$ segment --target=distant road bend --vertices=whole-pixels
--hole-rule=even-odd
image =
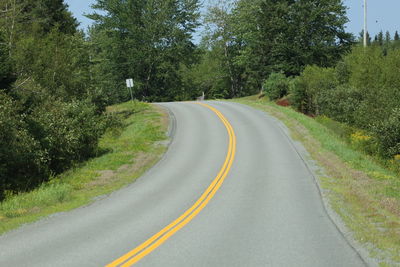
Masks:
[[[66,213],[58,214],[0,237],[0,266],[132,266],[253,266],[366,266],[365,262],[349,244],[330,219],[325,210],[317,187],[309,170],[291,142],[275,119],[264,113],[239,104],[222,102],[204,102],[200,103],[167,103],[159,104],[171,111],[173,124],[173,139],[168,151],[162,160],[135,183],[88,206]]]

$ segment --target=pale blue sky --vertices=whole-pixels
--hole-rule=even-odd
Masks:
[[[368,21],[369,25],[369,31],[372,36],[376,34],[381,30],[385,31],[389,30],[392,36],[397,29],[400,33],[400,0],[368,0],[369,17]],[[350,21],[347,25],[349,31],[354,33],[357,37],[363,26],[363,0],[344,0],[345,5],[348,6],[348,16]],[[66,0],[65,2],[69,5],[72,12],[81,24],[81,28],[85,29],[92,22],[82,15],[85,13],[89,13],[92,11],[90,5],[96,2],[96,0]],[[212,3],[212,0],[208,1]]]

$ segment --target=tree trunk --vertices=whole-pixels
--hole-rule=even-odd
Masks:
[[[231,83],[231,97],[235,97],[236,95],[235,85],[235,81],[233,75],[232,67],[229,59],[228,50],[228,46],[225,41],[224,50],[229,72]]]
[[[11,23],[11,26],[9,38],[9,55],[11,58],[12,54],[13,38],[15,25],[16,11],[16,0],[14,0],[13,3]],[[7,10],[7,6],[6,4],[6,8]]]

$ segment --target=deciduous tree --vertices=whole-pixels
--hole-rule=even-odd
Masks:
[[[149,1],[139,0],[118,1],[110,0],[98,0],[93,7],[104,14],[95,13],[88,16],[95,20],[96,25],[92,32],[107,39],[108,46],[101,44],[94,50],[102,53],[93,55],[103,66],[98,70],[110,73],[109,77],[115,82],[112,90],[116,92],[124,90],[124,79],[131,77],[135,82],[135,97],[143,100],[174,100],[182,83],[179,71],[181,64],[190,64],[194,54],[195,47],[192,41],[192,34],[197,26],[199,4],[198,0],[153,0]],[[102,78],[102,73],[98,78]]]

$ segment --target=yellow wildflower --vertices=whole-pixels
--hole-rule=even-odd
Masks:
[[[384,180],[394,179],[394,177],[392,176],[377,172],[370,172],[368,173],[369,175],[370,176],[377,179]]]
[[[351,136],[351,140],[354,142],[365,142],[370,140],[371,138],[371,137],[366,135],[360,131],[358,131],[354,133]]]

